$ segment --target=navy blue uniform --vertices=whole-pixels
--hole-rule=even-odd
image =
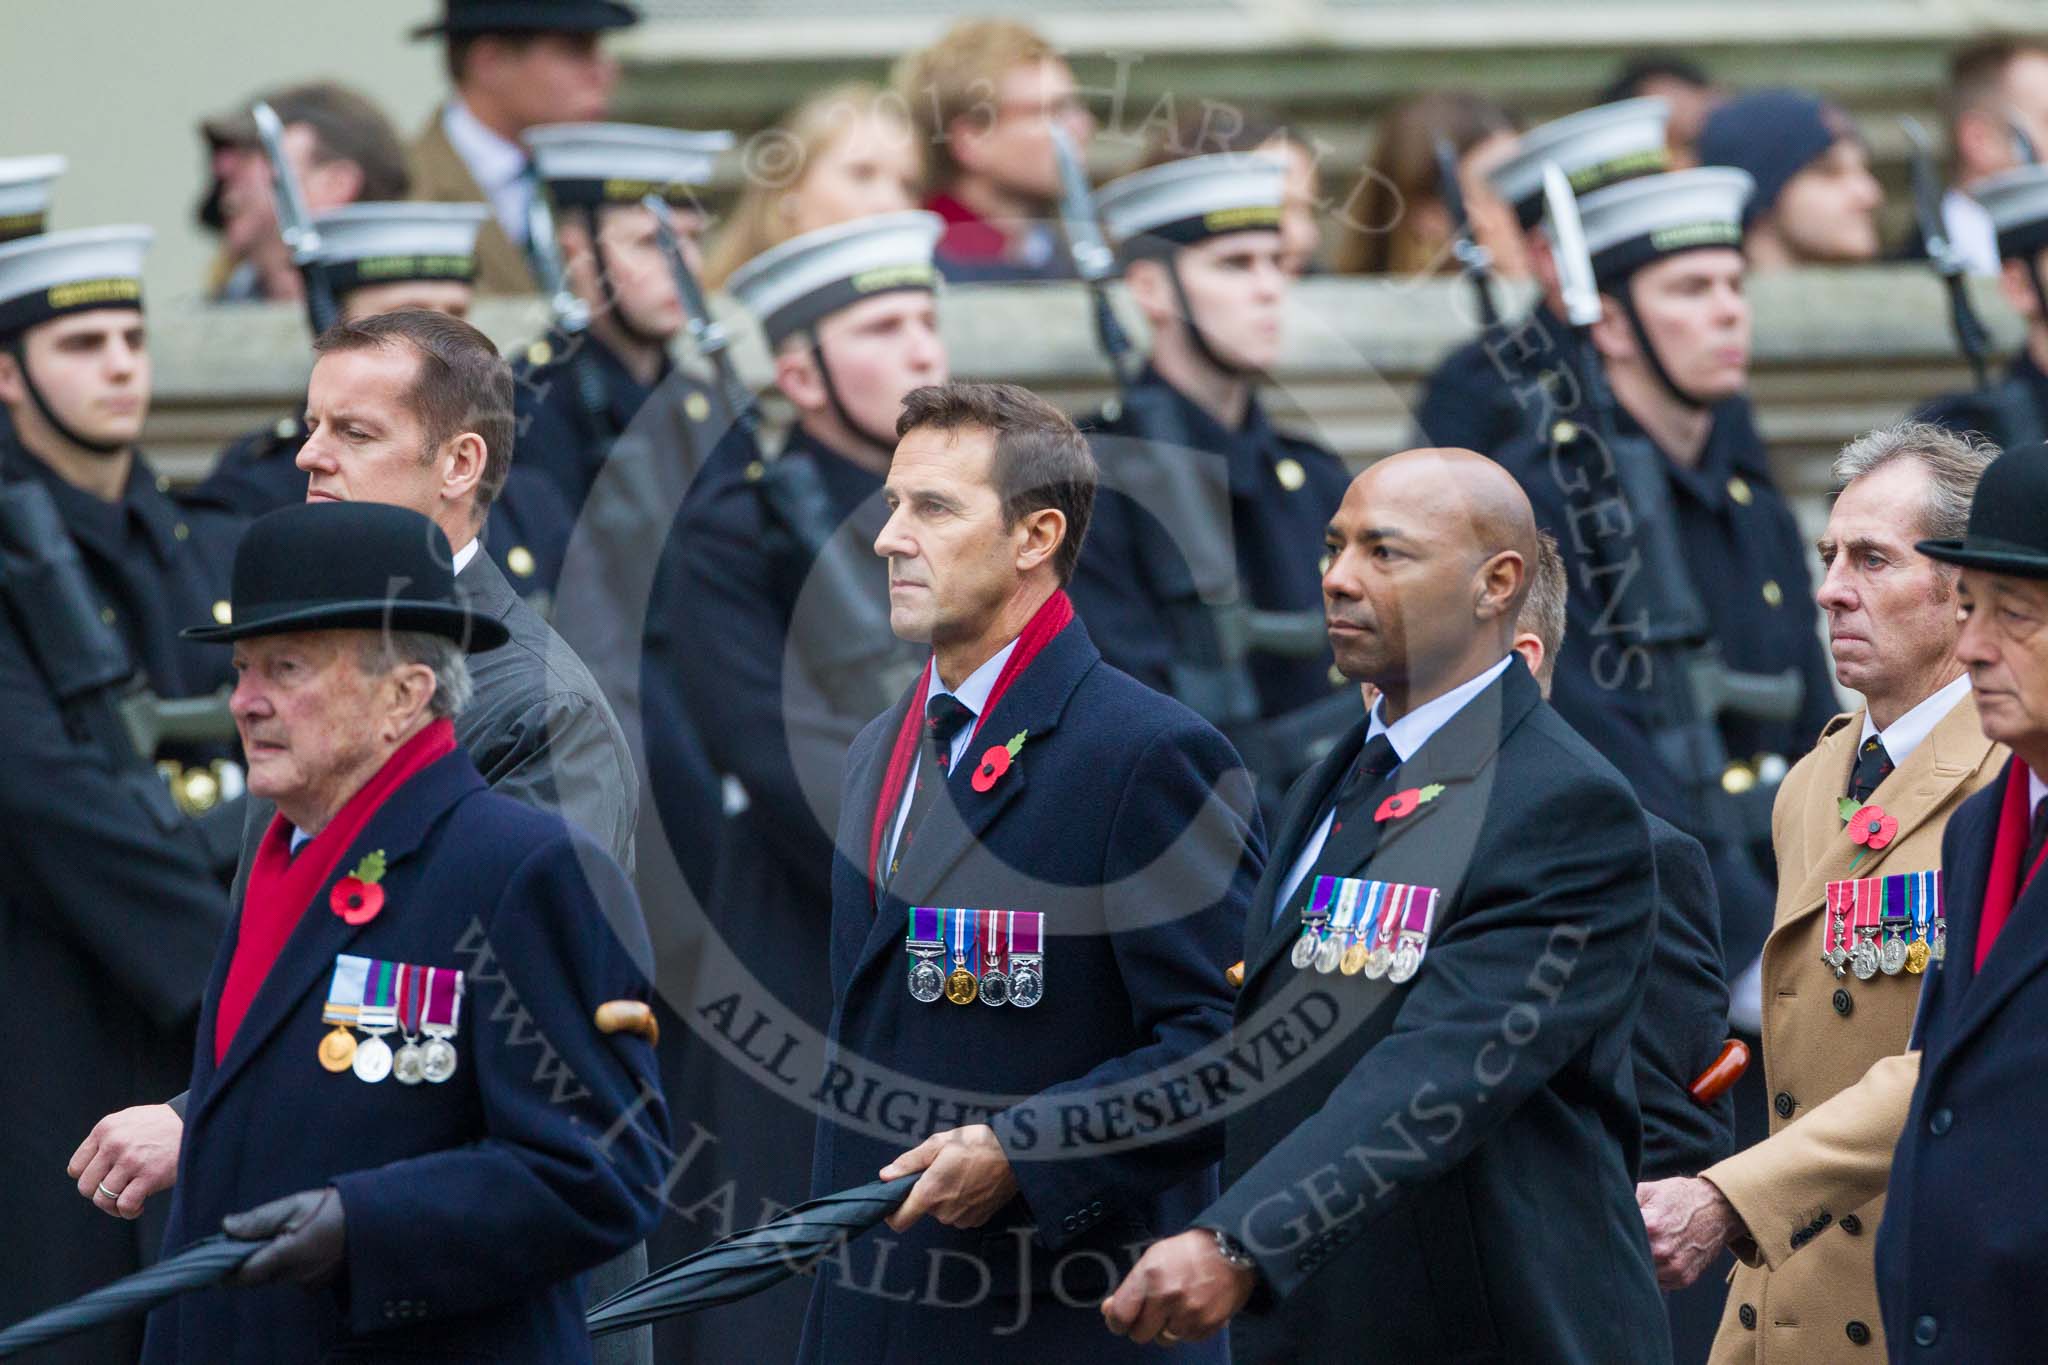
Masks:
[[[0,1025],[10,1043],[0,1055],[0,1107],[21,1118],[0,1132],[9,1232],[0,1239],[0,1320],[13,1321],[124,1275],[151,1259],[162,1231],[157,1212],[137,1224],[110,1218],[79,1196],[63,1170],[78,1141],[108,1112],[181,1089],[202,987],[226,916],[227,845],[210,847],[153,775],[125,784],[108,755],[73,732],[32,651],[33,634],[52,624],[20,617],[11,606],[0,610],[0,953],[6,983]],[[193,697],[233,683],[225,651],[178,639],[179,628],[211,618],[228,591],[237,520],[177,508],[152,470],[137,456],[120,499],[110,504],[65,482],[12,441],[0,441],[0,478],[46,488],[83,563],[95,599],[145,683],[161,697]],[[133,1358],[141,1336],[134,1326],[116,1326],[47,1349],[51,1362]],[[172,763],[210,766],[239,756],[226,745],[168,745],[158,757]],[[230,846],[236,806],[213,811]]]
[[[1832,673],[1820,638],[1809,568],[1811,554],[1787,502],[1770,481],[1763,442],[1753,426],[1747,401],[1737,397],[1716,407],[1710,437],[1696,467],[1688,469],[1662,457],[1682,557],[1726,665],[1756,674],[1795,669],[1803,685],[1799,713],[1787,723],[1724,714],[1719,726],[1730,761],[1754,764],[1761,756],[1780,755],[1788,765],[1807,752],[1837,708]],[[1514,442],[1495,456],[1523,485],[1540,525],[1557,537],[1571,574],[1569,625],[1556,668],[1553,701],[1558,711],[1630,779],[1646,808],[1698,836],[1688,798],[1658,753],[1644,692],[1601,685],[1594,661],[1619,627],[1604,620],[1601,580],[1588,576],[1579,544],[1591,544],[1593,521],[1571,515],[1574,504],[1554,470],[1547,435]],[[1767,837],[1744,856],[1730,846],[1707,841],[1723,912],[1722,941],[1731,977],[1755,958],[1772,924],[1774,869]],[[1654,450],[1625,411],[1616,410],[1622,433]]]
[[[1928,968],[1911,1046],[1921,1053],[1919,1077],[1893,1162],[1876,1250],[1876,1272],[1885,1333],[1893,1361],[1972,1362],[2038,1360],[2043,1338],[2038,1292],[2048,1271],[2048,1205],[2041,1200],[2036,1120],[2045,1118],[2040,1079],[2048,1063],[2048,1038],[2039,1025],[2048,1009],[2048,878],[2037,875],[2018,898],[1979,971],[1974,969],[2000,811],[2015,768],[2009,761],[2002,778],[1959,805],[1943,833],[1942,852],[1948,930],[1945,960]]]
[[[522,597],[544,609],[560,575],[572,527],[571,512],[551,483],[521,463],[515,463],[501,492],[488,511],[483,539],[485,550]],[[224,449],[207,478],[177,495],[186,505],[227,511],[249,519],[305,500],[309,476],[295,464],[306,437],[303,422],[287,416],[270,427],[249,433]]]
[[[2041,441],[2048,433],[2048,378],[2027,349],[2021,349],[2004,378],[1984,390],[1955,393],[1933,400],[1914,415],[1953,431],[1980,433],[2005,450]]]
[[[1237,1236],[1258,1262],[1258,1288],[1231,1328],[1232,1360],[1266,1365],[1301,1362],[1669,1362],[1666,1324],[1633,1186],[1641,1133],[1629,1053],[1653,951],[1655,882],[1642,812],[1621,776],[1543,703],[1528,670],[1513,662],[1367,796],[1364,809],[1399,790],[1443,785],[1435,799],[1341,847],[1334,838],[1295,889],[1282,886],[1366,744],[1364,720],[1293,789],[1243,935],[1246,981],[1236,1003],[1235,1054],[1266,1059],[1266,1073],[1241,1072],[1228,1127],[1224,1195],[1195,1221]],[[1428,950],[1410,981],[1296,970],[1290,963],[1314,875],[1341,876],[1435,888],[1439,894]],[[1313,1019],[1315,1049],[1279,1029]]]
[[[714,932],[751,978],[700,967],[698,995],[705,1000],[743,989],[742,1022],[765,1011],[767,1038],[796,1023],[822,1035],[829,1021],[831,990],[826,945],[830,926],[832,846],[847,748],[877,707],[860,707],[833,679],[815,676],[803,642],[823,634],[889,640],[886,570],[871,548],[885,519],[881,476],[813,440],[798,426],[772,468],[704,480],[678,519],[650,618],[647,686],[666,678],[718,773],[737,781],[746,799],[724,821],[709,909]],[[811,1151],[811,1111],[786,1101],[750,1069],[690,1045],[686,1031],[664,1053],[665,1075],[674,1109],[719,1136],[669,1196],[686,1208],[731,1181],[737,1223],[759,1222],[764,1205],[788,1206],[808,1197]],[[809,1286],[799,1281],[741,1313],[709,1313],[660,1325],[658,1354],[665,1359],[789,1359],[795,1355]],[[865,573],[864,615],[847,621],[833,602],[804,597],[813,557],[770,506],[762,478],[785,478],[798,461],[815,472],[843,550]],[[720,1230],[711,1221],[668,1220],[656,1234],[655,1261],[686,1255]],[[687,833],[694,806],[687,791],[659,808],[671,839]],[[897,643],[897,688],[922,665],[924,650]],[[656,776],[660,797],[674,789]]]
[[[1177,1232],[1214,1192],[1218,1126],[1168,1115],[1158,1081],[1227,1030],[1230,996],[1224,980],[1264,854],[1260,827],[1228,742],[1190,712],[1106,665],[1078,620],[1060,631],[996,701],[876,904],[865,865],[882,782],[911,694],[861,732],[850,751],[833,874],[831,953],[834,1010],[813,1184],[814,1193],[866,1183],[884,1163],[940,1128],[991,1122],[1009,1153],[1021,1194],[980,1228],[956,1231],[927,1218],[901,1237],[884,1229],[853,1242],[846,1257],[821,1269],[805,1329],[805,1362],[1223,1360],[1221,1339],[1166,1354],[1110,1337],[1095,1306],[1131,1266],[1136,1242]],[[906,910],[913,905],[1037,910],[1045,915],[1044,999],[1033,1008],[918,1002],[907,991]],[[1021,731],[1028,735],[1013,764],[985,793],[971,789],[976,756]]]
[[[1571,330],[1545,302],[1495,336],[1483,334],[1451,350],[1428,377],[1414,413],[1418,444],[1491,453],[1539,428],[1548,409],[1541,398],[1539,375],[1565,364],[1558,342]]]
[[[604,343],[588,333],[572,338],[553,330],[515,361],[517,442],[524,463],[551,478],[572,511],[579,511],[618,437],[625,432],[651,396],[677,372],[665,355],[654,381],[642,384]],[[709,398],[694,380],[689,380],[690,391]],[[693,412],[692,419],[701,421],[706,412]]]
[[[214,1064],[215,1013],[234,949],[234,931],[222,941],[202,1010],[166,1248],[174,1250],[218,1230],[223,1216],[304,1189],[335,1185],[346,1215],[345,1275],[318,1292],[292,1286],[213,1290],[176,1299],[151,1315],[146,1362],[263,1362],[351,1357],[589,1361],[581,1274],[636,1243],[653,1223],[666,1127],[651,1047],[631,1034],[599,1034],[592,1013],[605,1000],[649,997],[647,941],[621,942],[601,905],[632,903],[623,875],[602,850],[557,818],[490,791],[459,749],[407,780],[371,818],[312,901],[263,983],[220,1066]],[[365,1084],[349,1072],[327,1073],[316,1059],[337,954],[463,970],[466,990],[456,1036],[459,1067],[446,1084]],[[331,885],[374,849],[385,854],[384,913],[354,928],[325,908]]]

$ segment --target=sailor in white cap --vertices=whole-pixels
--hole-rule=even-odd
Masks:
[[[26,1118],[0,1131],[0,1169],[21,1174],[10,1182],[7,1237],[0,1239],[0,1319],[14,1320],[134,1271],[154,1249],[160,1229],[107,1217],[112,1199],[86,1204],[60,1179],[77,1133],[138,1094],[171,1094],[189,1069],[193,1021],[226,918],[225,883],[196,824],[204,814],[228,821],[216,851],[227,866],[240,811],[219,808],[242,784],[231,746],[175,743],[139,756],[126,734],[91,731],[82,722],[81,679],[115,689],[132,677],[161,697],[198,697],[233,682],[227,661],[179,639],[181,625],[225,611],[237,523],[179,509],[136,447],[151,401],[151,366],[143,310],[142,265],[152,233],[145,227],[106,227],[29,236],[0,246],[0,397],[15,431],[0,440],[9,565],[0,586],[0,807],[19,836],[0,865],[0,938],[9,986],[0,1005],[0,1105]],[[35,562],[77,556],[89,597],[70,612],[36,595]],[[139,1325],[81,1341],[79,1359],[135,1359]],[[25,535],[22,511],[37,503],[55,522],[47,541]],[[91,647],[79,622],[116,642],[112,669]]]
[[[775,387],[796,413],[780,454],[686,502],[651,610],[668,628],[650,637],[643,673],[668,680],[717,768],[743,786],[747,801],[725,823],[709,911],[721,937],[775,997],[768,1013],[799,1016],[823,1033],[831,1000],[827,957],[791,946],[816,942],[830,894],[839,777],[851,738],[906,687],[924,658],[890,631],[887,579],[875,570],[873,542],[888,514],[881,497],[904,395],[919,386],[945,383],[951,371],[936,312],[938,215],[906,210],[800,234],[741,265],[726,282],[731,295],[762,328],[775,364]],[[808,1196],[812,1143],[802,1114],[742,1068],[703,1055],[664,1078],[673,1103],[722,1131],[753,1134],[754,1140],[706,1149],[670,1197],[683,1207],[730,1188],[743,1208],[793,1204]],[[795,1359],[808,1289],[791,1286],[781,1302],[746,1316],[701,1314],[661,1341],[664,1359]],[[703,1245],[704,1229],[673,1220],[650,1243],[657,1264]],[[688,815],[656,784],[656,805],[672,838]]]
[[[2001,380],[1981,390],[1948,395],[1930,403],[1920,416],[1953,430],[1980,432],[2008,451],[2048,439],[2048,284],[2044,284],[2043,261],[2048,258],[2048,166],[2029,163],[1979,183],[1970,193],[1991,220],[2001,264],[2000,286],[2007,303],[2026,324],[2025,341]]]
[[[1487,179],[1514,212],[1524,232],[1525,252],[1542,293],[1529,313],[1451,351],[1429,377],[1415,411],[1418,444],[1492,452],[1541,425],[1545,372],[1562,372],[1566,323],[1548,243],[1543,233],[1543,165],[1554,162],[1581,197],[1617,182],[1666,170],[1668,103],[1661,98],[1643,96],[1585,109],[1530,129]]]
[[[1302,547],[1317,545],[1349,482],[1345,467],[1327,448],[1275,428],[1255,393],[1257,383],[1280,357],[1291,276],[1284,267],[1280,228],[1286,163],[1259,153],[1222,153],[1163,162],[1111,182],[1096,196],[1105,234],[1116,251],[1126,286],[1151,330],[1151,351],[1142,375],[1086,428],[1105,476],[1070,593],[1107,661],[1191,705],[1232,734],[1273,802],[1313,758],[1291,740],[1268,750],[1249,729],[1326,701],[1341,686],[1320,628],[1322,601],[1317,557]],[[1299,613],[1307,625],[1305,650],[1285,656],[1255,647],[1226,680],[1235,711],[1218,711],[1214,689],[1189,687],[1180,663],[1213,655],[1213,626],[1204,603],[1174,589],[1181,561],[1200,557],[1204,545],[1239,601],[1259,610]],[[1227,497],[1195,498],[1188,518],[1123,494],[1141,467],[1159,465],[1178,482],[1218,470],[1227,471]]]
[[[1708,166],[1636,179],[1595,191],[1578,202],[1591,278],[1602,308],[1575,363],[1596,366],[1614,401],[1608,415],[1592,410],[1586,397],[1596,387],[1576,381],[1543,432],[1512,443],[1496,456],[1524,485],[1542,526],[1558,537],[1571,573],[1570,624],[1557,666],[1553,705],[1632,781],[1645,806],[1706,844],[1722,904],[1722,942],[1731,982],[1755,959],[1771,927],[1775,870],[1769,842],[1770,798],[1787,767],[1806,752],[1837,709],[1831,666],[1822,648],[1810,570],[1811,548],[1774,483],[1748,400],[1751,316],[1744,293],[1743,210],[1753,186],[1746,172]],[[1648,639],[1674,627],[1631,604],[1664,600],[1662,588],[1648,598],[1626,597],[1621,572],[1652,543],[1676,551],[1668,562],[1704,615],[1704,638],[1733,673],[1796,677],[1798,698],[1781,713],[1738,705],[1703,710],[1695,719],[1718,730],[1724,771],[1700,772],[1684,715],[1673,715],[1632,671],[1675,666]],[[1650,481],[1624,490],[1608,472],[1629,462]]]
[[[732,134],[615,124],[555,124],[531,129],[524,135],[551,208],[565,284],[588,317],[587,329],[577,333],[559,324],[527,349],[519,371],[519,416],[528,458],[554,478],[573,510],[580,508],[616,439],[673,369],[669,348],[686,323],[685,306],[643,200],[651,193],[666,201],[689,268],[701,273],[697,241],[707,220],[699,201],[720,153],[732,146]],[[694,382],[683,383],[675,396],[696,424],[715,406]]]
[[[52,154],[24,157],[0,158],[0,244],[44,231],[53,185],[66,169],[66,159]]]

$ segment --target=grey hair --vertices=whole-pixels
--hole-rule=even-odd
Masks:
[[[1960,539],[1966,534],[1969,512],[1979,480],[1990,463],[2001,453],[1998,447],[1976,433],[1958,433],[1925,421],[1906,420],[1870,431],[1848,444],[1832,464],[1833,493],[1838,494],[1852,481],[1903,459],[1915,459],[1930,475],[1930,492],[1921,516],[1920,539]]]
[[[432,671],[436,687],[427,707],[432,718],[454,718],[471,703],[474,687],[465,652],[458,644],[440,635],[425,631],[391,631],[369,632],[358,660],[365,672],[382,674],[407,665],[424,665]]]

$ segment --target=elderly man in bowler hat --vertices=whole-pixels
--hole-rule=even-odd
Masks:
[[[286,508],[256,521],[236,552],[231,623],[188,630],[190,638],[232,645],[238,680],[232,706],[250,764],[250,788],[276,805],[255,855],[240,913],[223,941],[204,997],[167,1247],[172,1252],[215,1232],[272,1240],[239,1270],[236,1289],[183,1297],[152,1315],[147,1362],[314,1360],[370,1346],[378,1353],[588,1362],[581,1274],[636,1243],[653,1223],[666,1111],[644,1097],[655,1088],[645,935],[624,943],[600,902],[633,894],[607,852],[562,820],[490,790],[455,740],[452,719],[471,694],[464,651],[502,645],[507,629],[457,594],[445,535],[421,514],[384,504]]]

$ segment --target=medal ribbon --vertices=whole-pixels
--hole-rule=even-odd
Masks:
[[[1335,935],[1345,935],[1355,926],[1365,900],[1365,887],[1356,879],[1342,879],[1336,900],[1331,930]]]
[[[1434,906],[1437,898],[1436,888],[1408,887],[1410,895],[1406,909],[1404,928],[1416,934],[1426,942],[1432,926]]]
[[[1398,930],[1405,916],[1406,904],[1409,888],[1402,884],[1387,884],[1385,903],[1373,941],[1373,947],[1391,949],[1395,942]]]
[[[362,1005],[357,1024],[366,1030],[389,1029],[397,1024],[395,996],[401,964],[378,960],[369,962],[368,977]]]
[[[1365,882],[1360,897],[1360,910],[1352,927],[1351,936],[1355,942],[1369,945],[1377,931],[1380,917],[1385,911],[1387,900],[1385,882]]]
[[[933,907],[913,907],[908,908],[909,928],[909,941],[914,944],[925,945],[942,942],[942,930],[940,922],[940,911]]]
[[[356,1023],[361,1012],[370,960],[356,955],[338,955],[327,1004],[321,1019],[326,1023],[352,1025]]]
[[[1312,884],[1310,900],[1301,912],[1305,926],[1314,927],[1315,922],[1327,917],[1336,894],[1338,878],[1326,875],[1317,877]]]
[[[412,964],[402,964],[399,968],[397,1010],[400,1029],[408,1039],[418,1034],[424,1008],[429,968]]]
[[[464,988],[464,973],[457,969],[429,968],[427,981],[424,1026],[428,1032],[452,1035],[459,1030],[459,1016]]]
[[[1014,911],[991,910],[984,913],[989,917],[984,949],[985,961],[992,971],[1007,976],[1009,939],[1014,935]]]
[[[1914,894],[1917,889],[1918,874],[1895,874],[1884,878],[1879,917],[1880,931],[1898,930],[1901,926],[1899,922],[1911,919]],[[1884,938],[1881,931],[1880,944]]]
[[[1031,912],[1017,911],[1012,913],[1011,936],[1011,955],[1040,954],[1042,950],[1042,926],[1043,912]]]

